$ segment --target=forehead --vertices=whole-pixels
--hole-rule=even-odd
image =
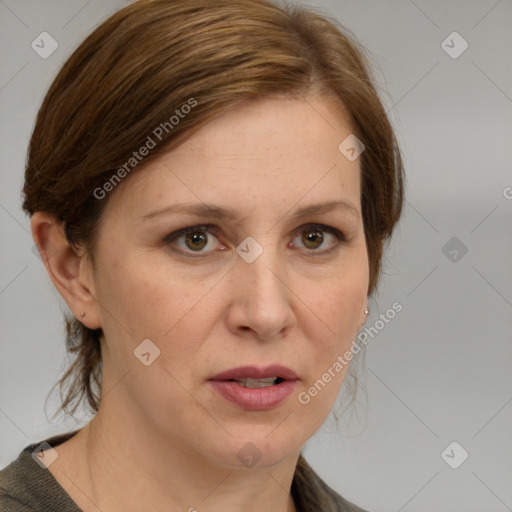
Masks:
[[[341,108],[330,100],[313,96],[303,99],[266,99],[243,104],[208,123],[178,147],[160,156],[129,177],[109,199],[109,209],[128,209],[130,214],[142,216],[150,208],[164,207],[171,202],[194,202],[226,203],[241,211],[267,207],[289,206],[300,201],[333,200],[340,199],[340,195],[352,196],[352,200],[359,200],[359,159],[350,162],[337,147],[351,132],[351,127]]]
[[[297,161],[305,157],[309,160],[322,157],[321,152],[325,152],[325,157],[337,156],[340,136],[347,135],[352,131],[339,103],[336,111],[336,104],[331,100],[312,96],[306,99],[265,99],[244,104],[205,125],[199,132],[185,142],[175,153],[183,160],[198,157],[225,162],[234,159],[244,164],[244,168],[259,167],[263,161],[266,166],[261,171],[273,171],[281,164],[287,168],[290,161],[297,169]]]

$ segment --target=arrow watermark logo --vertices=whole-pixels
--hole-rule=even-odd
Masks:
[[[143,365],[148,366],[152,364],[160,355],[160,349],[149,339],[144,339],[134,350],[134,355],[141,361]]]
[[[357,138],[354,134],[350,134],[339,144],[338,148],[341,153],[350,161],[354,161],[364,152],[365,146],[361,140]]]
[[[248,441],[237,453],[237,457],[246,467],[250,468],[254,467],[261,458],[262,454],[260,450],[252,443]]]
[[[31,42],[31,47],[42,59],[46,59],[52,55],[59,46],[57,41],[47,32],[42,32]]]
[[[252,237],[247,237],[240,243],[236,249],[237,254],[243,258],[247,263],[251,263],[255,261],[263,252],[263,247]]]
[[[468,42],[457,32],[455,31],[450,34],[443,40],[441,44],[441,48],[453,59],[457,59],[466,51],[469,46]]]
[[[49,467],[58,458],[58,454],[56,450],[50,446],[48,442],[43,442],[32,452],[31,456],[41,467],[45,469]]]
[[[457,263],[465,256],[468,251],[467,247],[460,239],[456,237],[452,237],[441,249],[442,253],[453,263]]]
[[[462,445],[455,441],[452,441],[441,453],[441,457],[452,469],[456,469],[460,467],[467,459],[469,455]]]

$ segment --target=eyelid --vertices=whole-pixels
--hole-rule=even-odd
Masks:
[[[334,236],[338,240],[333,246],[326,249],[317,249],[319,250],[305,248],[304,251],[309,255],[314,255],[318,256],[327,255],[338,248],[341,245],[347,243],[347,239],[344,233],[338,229],[324,224],[318,223],[307,223],[297,228],[293,233],[299,233],[302,231],[312,231],[316,229],[320,231],[328,233]]]
[[[294,237],[302,231],[312,231],[316,229],[320,231],[329,233],[339,240],[333,247],[326,249],[303,249],[307,254],[320,256],[331,252],[338,246],[347,242],[347,239],[342,231],[334,227],[318,223],[307,223],[300,226],[293,231]],[[180,229],[166,236],[163,240],[164,244],[169,244],[189,233],[202,232],[212,234],[217,237],[216,233],[221,230],[215,225],[209,224],[200,224]],[[177,251],[191,257],[204,257],[210,254],[210,252],[195,251],[186,251],[179,249]]]
[[[196,225],[183,228],[173,232],[168,235],[164,238],[164,241],[172,241],[188,233],[193,232],[213,232],[217,230],[217,228],[215,225],[207,224],[199,224],[201,225]]]

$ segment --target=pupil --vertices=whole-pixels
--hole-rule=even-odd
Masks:
[[[323,239],[323,237],[321,233],[317,231],[313,232],[311,230],[310,234],[306,235],[305,240],[305,245],[309,247],[311,243],[314,247],[318,247],[321,243]],[[320,242],[315,245],[316,244],[314,243],[318,241]]]
[[[204,234],[194,233],[189,233],[187,236],[187,242],[191,242],[193,245],[192,249],[199,249],[203,248],[206,244],[206,238]],[[199,247],[197,244],[198,242],[200,245]],[[201,242],[203,242],[202,246]]]

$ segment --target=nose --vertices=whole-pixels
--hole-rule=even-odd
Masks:
[[[227,321],[230,331],[239,336],[252,336],[262,341],[269,341],[282,338],[287,335],[295,323],[295,315],[290,302],[294,297],[287,281],[287,273],[283,262],[279,262],[277,257],[268,246],[259,257],[250,264],[241,258],[236,261],[234,270],[230,272],[229,293],[230,298],[227,308]]]

